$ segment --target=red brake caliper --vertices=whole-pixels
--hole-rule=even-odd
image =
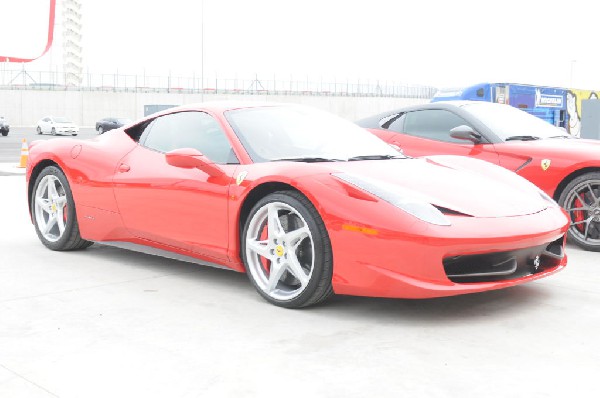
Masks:
[[[573,212],[573,216],[574,218],[573,222],[577,222],[576,228],[581,232],[584,233],[585,231],[585,223],[581,222],[585,220],[585,218],[584,210],[577,210]],[[576,208],[580,208],[584,205],[579,198],[577,196],[574,202],[574,207]]]
[[[267,274],[268,276],[270,273],[270,260],[267,259],[263,257],[260,257],[260,260],[263,267]],[[261,232],[259,240],[264,241],[268,239],[268,227],[266,223]]]

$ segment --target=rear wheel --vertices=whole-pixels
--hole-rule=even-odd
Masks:
[[[73,197],[66,177],[58,167],[50,166],[42,170],[36,180],[32,194],[31,210],[37,235],[43,244],[53,250],[62,251],[84,249],[93,243],[81,238],[79,231]]]
[[[267,301],[278,306],[290,308],[298,308],[316,304],[323,301],[333,294],[331,282],[332,274],[332,254],[330,241],[323,222],[312,203],[301,194],[289,190],[271,194],[262,199],[253,207],[243,229],[242,240],[242,256],[249,278],[257,290]]]
[[[576,178],[567,185],[561,194],[559,199],[559,203],[568,213],[571,223],[568,233],[568,237],[570,241],[587,250],[594,251],[600,251],[600,172],[591,172],[582,175]]]

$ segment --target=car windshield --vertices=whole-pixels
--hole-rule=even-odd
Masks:
[[[571,136],[563,130],[535,116],[529,114],[524,111],[508,105],[480,102],[466,104],[461,108],[463,109],[478,119],[489,128],[500,138],[503,140],[516,137],[537,137],[542,139],[546,138],[567,137]]]
[[[65,117],[55,117],[54,120],[54,122],[61,123],[71,123],[71,121]]]
[[[225,115],[241,142],[254,162],[262,162],[278,160],[333,161],[380,159],[403,157],[400,153],[378,138],[354,124],[334,115],[311,108],[299,106],[266,106],[228,111]]]

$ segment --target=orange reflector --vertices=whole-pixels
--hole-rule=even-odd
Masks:
[[[343,224],[342,227],[343,230],[358,232],[360,232],[369,235],[376,235],[378,234],[378,230],[377,230],[370,228],[355,226],[356,225]]]

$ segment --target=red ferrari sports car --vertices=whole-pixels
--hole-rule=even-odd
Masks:
[[[27,167],[28,197],[32,221],[41,242],[52,250],[79,250],[97,242],[245,272],[259,293],[269,302],[284,307],[302,307],[320,302],[333,294],[418,298],[454,295],[503,288],[553,274],[565,266],[564,242],[569,220],[553,200],[528,181],[500,167],[479,160],[453,156],[438,156],[416,159],[406,157],[355,124],[314,109],[292,105],[215,103],[173,108],[89,140],[60,138],[32,143]]]
[[[600,141],[578,139],[534,116],[507,105],[473,101],[453,101],[418,105],[394,110],[358,121],[358,125],[366,128],[387,142],[401,148],[406,155],[415,156],[447,154],[468,156],[481,159],[497,164],[515,172],[532,182],[557,201],[568,213],[571,223],[568,233],[570,240],[586,250],[600,251]]]

